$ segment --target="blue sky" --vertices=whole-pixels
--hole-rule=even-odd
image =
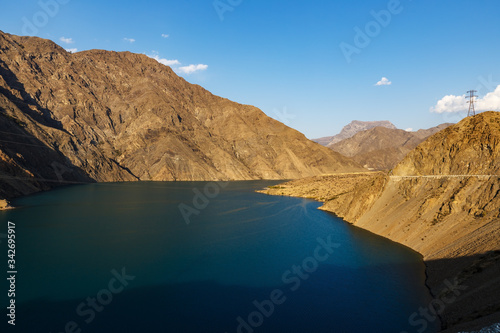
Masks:
[[[470,89],[478,90],[480,108],[500,110],[500,59],[500,2],[493,0],[464,1],[458,0],[390,0],[352,1],[238,0],[144,1],[46,0],[36,1],[18,0],[3,3],[0,15],[0,30],[17,35],[34,35],[53,40],[65,48],[80,51],[94,48],[147,54],[172,65],[178,74],[216,94],[244,104],[255,105],[271,116],[313,138],[335,134],[351,120],[390,120],[399,128],[428,128],[444,122],[457,122],[463,117],[466,107],[464,95]]]

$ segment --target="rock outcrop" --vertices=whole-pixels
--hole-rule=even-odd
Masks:
[[[7,200],[3,199],[1,200],[0,201],[0,210],[5,210],[10,209],[12,208]]]
[[[96,50],[70,53],[49,40],[31,37],[20,37],[0,32],[0,197],[11,197],[50,188],[58,184],[95,181],[174,180],[206,180],[289,179],[335,172],[362,169],[355,162],[309,140],[302,134],[269,117],[253,106],[243,105],[215,96],[200,86],[191,84],[176,75],[171,69],[144,55]]]
[[[483,112],[475,116],[466,118],[456,125],[449,127],[433,136],[431,140],[425,141],[409,154],[394,170],[394,175],[496,175],[500,174],[500,119],[499,112]]]

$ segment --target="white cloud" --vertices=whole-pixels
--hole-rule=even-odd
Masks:
[[[73,44],[74,42],[72,38],[70,38],[60,37],[60,41],[67,44]]]
[[[439,100],[435,106],[430,109],[431,112],[440,113],[446,113],[463,112],[468,110],[469,106],[467,102],[469,97],[465,94],[461,96],[451,95],[444,96],[441,100]],[[499,111],[500,109],[500,84],[494,91],[487,94],[482,98],[476,99],[475,106],[476,111],[488,111],[492,110]]]
[[[413,132],[413,128],[409,128],[405,129],[405,131],[409,132]]]
[[[476,109],[480,110],[481,111],[500,111],[500,85],[498,85],[496,89],[492,92],[491,92],[486,95],[481,99],[478,99],[476,103]]]
[[[439,113],[450,112],[459,112],[469,109],[466,102],[465,95],[459,96],[451,95],[447,95],[440,99],[435,106],[431,108],[431,112]]]
[[[158,52],[156,51],[152,51],[152,54],[145,54],[149,57],[156,60],[157,61],[162,64],[172,67],[173,70],[179,74],[191,74],[198,71],[202,71],[207,69],[209,65],[203,64],[193,64],[186,66],[180,66],[181,62],[176,59],[171,60],[163,58],[160,57]]]
[[[130,43],[134,43],[136,40],[132,38],[124,38],[123,40]]]
[[[181,63],[177,60],[169,60],[164,58],[160,58],[158,52],[153,51],[153,54],[151,55],[147,55],[147,56],[156,60],[160,63],[167,66],[171,66],[180,65]]]
[[[208,67],[208,65],[202,64],[198,64],[196,65],[192,64],[188,66],[179,67],[178,70],[181,73],[187,74],[191,74],[198,71],[202,71],[207,69]]]
[[[391,85],[392,83],[388,78],[384,77],[382,77],[380,81],[379,81],[374,85],[378,86]]]
[[[71,53],[76,53],[78,51],[77,48],[70,48],[65,50],[68,52]]]
[[[167,38],[170,36],[167,34],[161,34],[162,38]]]
[[[163,58],[159,59],[155,59],[159,62],[167,66],[169,66],[180,65],[181,63],[176,59],[170,60]]]

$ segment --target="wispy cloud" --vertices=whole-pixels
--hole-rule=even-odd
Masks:
[[[178,72],[186,74],[191,74],[198,71],[202,71],[207,69],[208,67],[208,65],[204,64],[196,64],[198,65],[191,64],[191,65],[179,67],[177,70],[178,70]]]
[[[438,101],[434,107],[430,108],[430,111],[436,113],[448,113],[463,112],[468,110],[467,96],[465,94],[460,96],[452,95],[447,95],[442,98]],[[476,111],[500,111],[500,85],[498,85],[494,91],[490,92],[483,97],[476,99],[475,106]]]
[[[155,51],[154,50],[152,55],[148,55],[147,53],[147,56],[156,60],[160,63],[165,65],[167,66],[171,66],[180,65],[181,63],[177,60],[171,60],[164,58],[160,58],[159,53]]]
[[[164,58],[158,59],[155,58],[157,61],[167,66],[173,66],[182,64],[176,59],[170,60]]]
[[[134,43],[136,40],[132,38],[123,38],[123,40],[130,43]]]
[[[76,53],[78,51],[77,48],[69,48],[65,50],[68,52],[71,53]]]
[[[73,44],[74,42],[72,38],[60,37],[60,41],[67,44]]]
[[[380,81],[379,81],[374,85],[379,86],[383,86],[390,85],[393,83],[386,77],[382,77]]]
[[[164,38],[169,38],[169,34],[161,34],[161,37]]]
[[[152,54],[145,54],[149,57],[153,59],[164,65],[172,67],[175,72],[179,74],[184,74],[188,75],[199,71],[203,71],[207,69],[209,65],[203,64],[192,64],[185,66],[181,66],[181,62],[176,59],[171,59],[161,58],[157,51],[152,51]]]

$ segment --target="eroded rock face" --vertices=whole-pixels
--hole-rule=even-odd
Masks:
[[[467,117],[457,124],[449,127],[426,140],[404,158],[394,170],[394,175],[494,175],[498,175],[500,170],[500,112],[483,112],[473,117]]]
[[[15,175],[8,186],[2,186],[4,196],[25,194],[37,189],[50,188],[53,181],[93,181],[172,180],[206,180],[287,179],[361,169],[355,162],[308,140],[300,133],[270,118],[254,106],[242,105],[214,95],[199,86],[191,84],[176,75],[171,69],[144,55],[94,50],[70,54],[51,41],[38,38],[14,36],[0,32],[0,124],[2,133],[0,170],[7,175]],[[53,165],[66,167],[57,172]]]

